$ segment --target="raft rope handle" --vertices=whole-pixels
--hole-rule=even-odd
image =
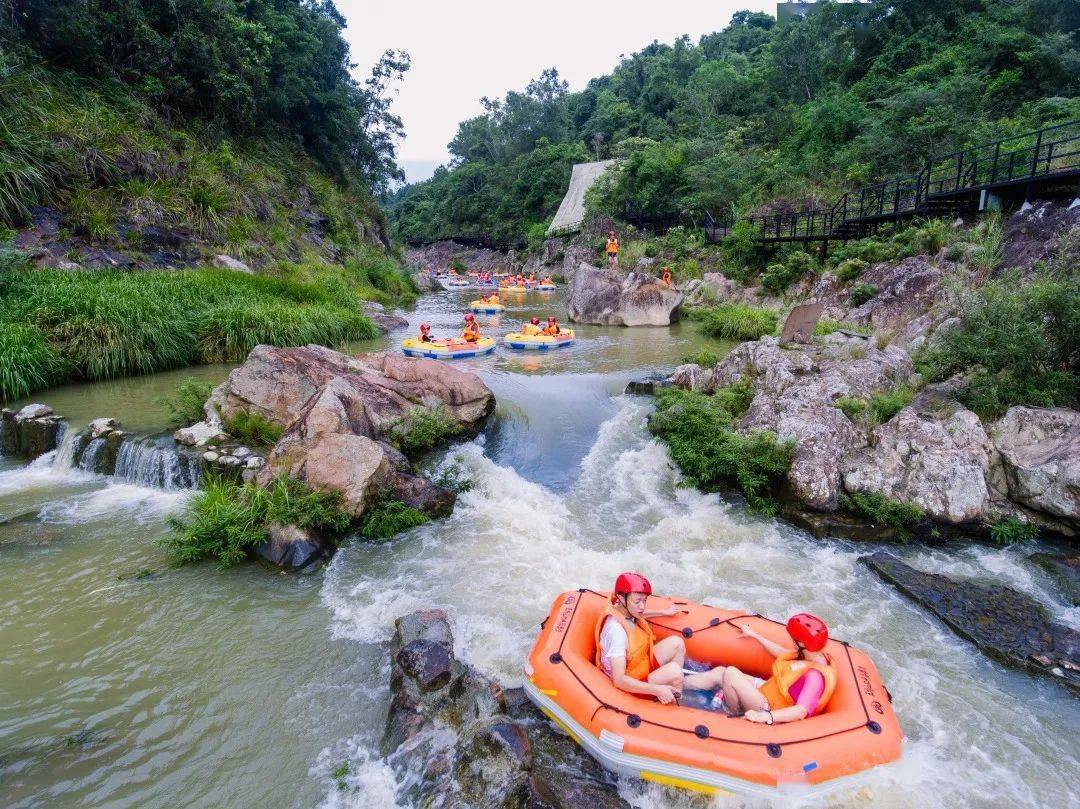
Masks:
[[[673,726],[643,718],[608,703],[597,696],[581,678],[560,653],[576,616],[577,609],[581,602],[580,597],[575,603],[561,640],[558,650],[551,658],[558,657],[551,662],[562,663],[581,686],[599,704],[592,717],[603,707],[620,715],[637,716],[639,722],[666,729],[696,735],[696,730]],[[770,748],[781,744],[788,745],[800,744],[819,740],[866,728],[869,723],[869,715],[859,689],[861,703],[868,722],[819,736],[779,743],[773,742],[767,743],[713,736],[707,737],[715,741]],[[756,614],[736,617],[712,626],[717,626],[747,617],[757,617],[779,625],[780,623]],[[839,641],[845,648],[853,676],[858,683],[847,642]],[[588,588],[579,588],[578,594],[588,593],[608,600],[603,594]]]

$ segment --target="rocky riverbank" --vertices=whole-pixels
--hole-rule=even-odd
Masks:
[[[1080,528],[1080,413],[1066,408],[1013,407],[1000,419],[987,425],[953,398],[953,385],[929,385],[914,393],[920,383],[908,351],[892,344],[880,349],[866,336],[837,332],[803,344],[782,345],[775,336],[744,343],[711,368],[691,365],[679,367],[669,381],[677,387],[709,393],[740,383],[750,384],[754,399],[737,427],[741,433],[767,429],[782,439],[795,441],[795,454],[786,478],[794,514],[819,529],[823,522],[813,514],[832,514],[842,507],[844,495],[869,493],[916,506],[928,519],[939,526],[980,532],[1006,517],[1033,523],[1046,530],[1074,537]],[[877,425],[869,403],[882,394],[911,400]]]

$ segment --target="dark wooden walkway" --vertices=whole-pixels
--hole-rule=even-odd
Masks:
[[[1080,119],[933,158],[915,175],[895,177],[879,184],[847,192],[830,208],[746,218],[754,228],[756,242],[763,244],[820,242],[825,250],[829,241],[846,241],[874,234],[882,224],[899,222],[913,218],[952,215],[968,211],[985,210],[995,204],[1029,200],[1038,195],[1080,194]],[[735,220],[720,221],[707,213],[704,223],[707,241],[715,243],[730,234]]]

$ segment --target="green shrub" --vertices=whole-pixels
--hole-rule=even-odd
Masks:
[[[313,491],[301,483],[279,476],[266,489],[252,482],[240,485],[215,477],[207,478],[204,488],[193,496],[182,514],[168,519],[172,530],[160,542],[175,564],[179,565],[211,558],[216,560],[219,568],[227,568],[241,562],[254,546],[266,539],[268,526],[273,523],[294,524],[304,528],[315,528],[331,534],[342,534],[351,524],[348,514],[341,510],[339,495]]]
[[[870,326],[850,323],[845,321],[837,321],[826,318],[820,318],[815,325],[814,332],[814,336],[825,336],[841,330],[858,334],[870,335],[871,331]]]
[[[1000,216],[993,215],[987,217],[969,233],[969,237],[974,238],[975,246],[971,253],[970,264],[973,269],[985,273],[990,273],[997,269],[1004,255],[1003,244],[1003,230]]]
[[[998,520],[990,526],[991,539],[1000,546],[1033,539],[1038,535],[1038,527],[1031,523],[1021,521],[1015,517],[1009,516]]]
[[[734,424],[740,410],[749,404],[749,386],[740,386],[740,390],[718,393],[714,396],[672,388],[660,390],[656,398],[656,409],[649,421],[649,429],[666,444],[673,460],[689,481],[704,489],[712,489],[733,482],[740,487],[753,509],[770,514],[775,512],[776,504],[768,495],[769,487],[787,473],[794,451],[794,442],[779,442],[773,432],[757,431],[744,435],[735,431]]]
[[[815,265],[813,257],[802,251],[793,251],[785,259],[783,263],[778,263],[768,266],[761,277],[761,285],[766,289],[775,294],[780,294],[793,283],[801,279],[809,272],[813,272]]]
[[[833,404],[852,420],[856,421],[866,412],[868,405],[866,401],[858,398],[846,396],[841,396]]]
[[[869,266],[867,262],[858,258],[849,258],[842,261],[837,265],[836,272],[837,277],[840,282],[846,284],[860,277],[864,270]]]
[[[971,368],[969,384],[959,397],[966,406],[985,417],[997,417],[1013,405],[1056,406],[1076,404],[1080,377],[1080,279],[1075,275],[1059,279],[1044,276],[1025,283],[1015,273],[963,296],[960,306],[961,325],[936,339],[920,358],[919,369],[929,381],[941,380]]]
[[[763,336],[774,334],[777,328],[778,316],[775,312],[739,303],[727,303],[710,308],[691,310],[688,315],[699,322],[699,327],[703,333],[717,338],[742,341],[758,339]]]
[[[275,444],[280,438],[283,432],[283,427],[267,420],[257,413],[240,410],[230,417],[223,420],[223,427],[228,434],[246,443],[262,446],[270,446]]]
[[[360,520],[360,532],[366,539],[387,539],[407,530],[427,523],[430,519],[423,513],[398,500],[381,500],[365,511]]]
[[[168,414],[168,422],[170,426],[178,428],[187,426],[203,420],[205,416],[203,408],[204,404],[209,397],[213,388],[211,384],[190,377],[185,379],[178,385],[175,395],[168,397],[161,397],[156,401],[165,407]]]
[[[859,306],[874,298],[877,294],[877,288],[871,284],[861,283],[853,287],[850,293],[850,303],[854,306]]]
[[[36,327],[0,321],[0,401],[8,401],[28,395],[34,391],[49,387],[62,381],[67,371],[66,363],[53,347],[49,344],[41,330]]]
[[[907,386],[901,386],[890,391],[873,394],[868,405],[869,409],[871,426],[876,426],[889,420],[905,407],[913,399],[915,391]]]
[[[720,361],[720,357],[708,348],[703,348],[694,354],[684,355],[680,361],[684,364],[695,364],[705,368],[712,368]]]
[[[428,407],[418,406],[413,408],[408,415],[391,428],[392,442],[397,448],[410,457],[415,457],[459,434],[462,430],[444,407]]]
[[[879,492],[856,492],[852,493],[841,493],[839,497],[840,506],[851,513],[865,517],[873,524],[883,525],[895,528],[902,539],[910,538],[912,528],[921,522],[925,516],[921,508],[912,503],[892,500]]]

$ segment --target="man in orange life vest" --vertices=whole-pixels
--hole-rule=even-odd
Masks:
[[[806,612],[791,616],[787,624],[788,633],[795,643],[796,650],[792,651],[758,634],[747,625],[742,626],[742,637],[755,639],[774,659],[771,678],[758,687],[750,677],[734,667],[729,667],[725,673],[723,685],[725,706],[733,713],[745,712],[743,717],[751,722],[769,724],[795,721],[820,713],[826,706],[834,691],[837,677],[832,660],[822,651],[828,642],[828,628],[822,620]]]
[[[699,690],[713,690],[720,687],[725,669],[719,668],[702,673],[687,674],[682,671],[686,653],[684,639],[676,634],[657,642],[647,621],[648,617],[676,615],[680,610],[674,606],[659,610],[646,610],[646,603],[653,590],[648,579],[636,573],[623,573],[617,577],[610,604],[601,615],[595,628],[596,664],[609,676],[616,687],[629,693],[655,697],[661,704],[670,704],[679,698],[684,688]]]

